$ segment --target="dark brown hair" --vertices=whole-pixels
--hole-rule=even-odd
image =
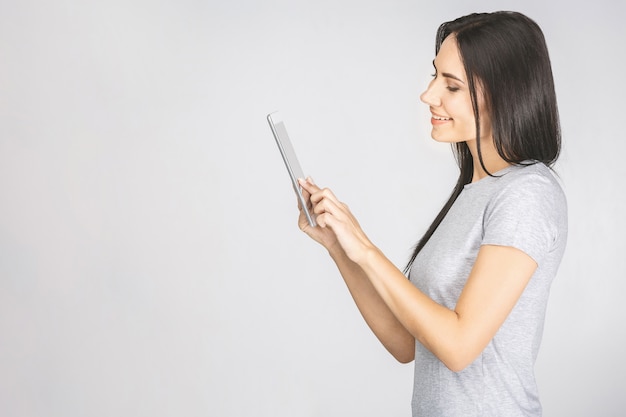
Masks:
[[[438,53],[442,43],[449,35],[454,34],[466,72],[476,126],[476,140],[479,160],[482,168],[490,175],[483,162],[480,145],[480,120],[476,84],[480,84],[491,120],[494,144],[499,155],[510,164],[520,165],[541,162],[549,166],[553,165],[560,153],[561,139],[558,111],[551,65],[544,36],[539,26],[531,19],[520,13],[503,11],[499,12],[471,14],[442,24],[437,31],[435,52]],[[465,186],[471,182],[474,169],[472,156],[466,142],[453,144],[454,155],[460,170],[459,177],[451,195],[426,232],[416,245],[404,273],[409,273],[413,261],[435,231]]]

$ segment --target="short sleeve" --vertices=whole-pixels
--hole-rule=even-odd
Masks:
[[[566,215],[566,205],[563,193],[559,185],[554,179],[535,173],[516,177],[497,193],[486,207],[483,223],[483,244],[515,247],[524,252],[532,258],[540,265],[545,256],[555,248],[559,239],[560,227]]]

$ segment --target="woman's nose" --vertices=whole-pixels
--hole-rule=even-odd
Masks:
[[[440,99],[436,93],[433,88],[433,83],[431,82],[428,86],[426,90],[420,95],[420,100],[424,103],[432,107],[436,107],[440,105]]]

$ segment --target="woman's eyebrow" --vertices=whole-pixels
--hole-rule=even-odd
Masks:
[[[464,84],[465,84],[463,80],[460,78],[450,73],[441,73],[442,76],[446,78],[450,78],[458,81]],[[436,72],[437,72],[437,68],[436,67],[434,59],[432,62]]]
[[[444,76],[442,77],[451,78],[460,82],[463,84],[465,84],[463,80],[456,76],[452,74],[448,73],[443,73],[440,75]]]

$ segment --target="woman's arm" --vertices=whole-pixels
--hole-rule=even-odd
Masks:
[[[359,263],[372,284],[391,311],[408,331],[445,364],[450,369],[457,372],[469,365],[484,349],[494,336],[518,300],[536,268],[534,260],[520,250],[510,247],[484,245],[479,251],[477,259],[463,290],[454,309],[449,309],[435,302],[410,283],[398,269],[376,248],[366,249],[366,253]]]
[[[303,187],[311,194],[310,198],[319,226],[317,232],[322,232],[334,239],[334,246],[340,246],[348,259],[360,269],[389,311],[411,336],[416,338],[453,371],[461,371],[476,358],[493,337],[516,303],[534,272],[537,266],[533,259],[523,252],[511,247],[497,246],[483,246],[479,251],[477,259],[454,310],[439,305],[411,284],[400,270],[393,265],[367,238],[347,207],[338,201],[329,189],[322,190],[311,183],[302,182]],[[313,231],[301,222],[301,228],[311,235]]]
[[[350,260],[339,246],[336,250],[328,251],[336,264],[361,314],[372,331],[387,350],[401,363],[408,363],[414,359],[415,349],[415,339],[399,321],[378,293],[360,266]]]
[[[299,227],[326,248],[337,266],[359,311],[372,331],[387,350],[401,363],[408,363],[414,359],[415,339],[398,320],[382,299],[360,266],[350,260],[343,249],[338,243],[331,229],[323,228],[311,228],[302,210],[301,211],[299,221]],[[304,196],[307,201],[310,195],[304,189]]]

